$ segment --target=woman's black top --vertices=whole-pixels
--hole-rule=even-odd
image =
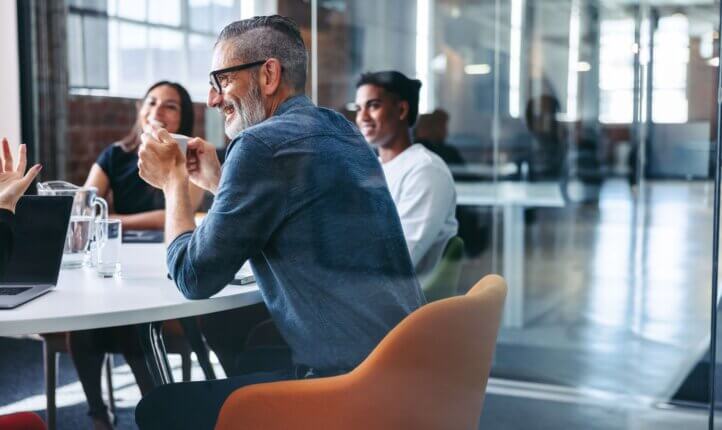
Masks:
[[[131,214],[161,209],[165,208],[164,192],[146,183],[139,175],[137,149],[130,152],[125,152],[119,144],[113,144],[104,150],[99,156],[96,162],[108,176],[113,196],[113,204],[116,214]]]

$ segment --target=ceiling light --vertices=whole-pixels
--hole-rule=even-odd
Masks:
[[[488,64],[472,64],[470,65],[466,65],[464,69],[465,73],[469,75],[485,75],[491,73],[491,66]]]
[[[583,61],[581,61],[577,63],[577,67],[576,68],[577,72],[587,72],[591,70],[591,66],[590,63]]]

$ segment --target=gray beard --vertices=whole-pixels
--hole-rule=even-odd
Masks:
[[[240,97],[238,101],[231,99],[230,102],[234,108],[236,114],[236,118],[225,126],[225,132],[229,139],[233,139],[246,129],[254,125],[258,124],[266,119],[265,109],[262,102],[259,85],[252,83],[248,93],[245,97]]]

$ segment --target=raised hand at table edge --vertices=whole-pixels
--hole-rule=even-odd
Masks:
[[[12,152],[11,152],[7,138],[2,138],[2,150],[0,153],[0,209],[7,209],[14,213],[17,202],[24,193],[43,167],[39,164],[35,164],[26,173],[27,159],[27,149],[25,144],[19,145],[19,152],[18,163],[14,167]]]

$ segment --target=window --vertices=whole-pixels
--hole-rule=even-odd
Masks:
[[[652,118],[655,123],[686,123],[688,118],[688,103],[686,91],[687,75],[687,70],[689,59],[689,37],[688,20],[686,16],[681,14],[675,14],[670,16],[660,18],[654,39],[653,96]]]
[[[652,118],[655,123],[684,123],[688,120],[687,79],[687,68],[689,60],[689,33],[687,17],[680,13],[660,18],[654,36],[654,52],[652,74],[653,79]],[[634,20],[629,18],[603,21],[601,25],[600,54],[600,121],[604,123],[631,123],[633,118],[634,64]],[[644,111],[643,120],[647,119]]]
[[[511,117],[518,118],[520,114],[521,62],[522,36],[523,32],[523,17],[525,5],[524,0],[511,0],[511,17],[510,32],[509,65],[509,113]]]
[[[634,93],[634,58],[635,24],[632,18],[626,19],[608,20],[602,21],[600,32],[600,69],[599,76],[600,98],[600,111],[599,115],[601,123],[631,123],[633,119]]]
[[[138,98],[151,83],[161,80],[177,81],[186,87],[195,101],[205,101],[208,89],[208,72],[210,65],[213,44],[220,30],[228,23],[240,17],[240,0],[69,0],[68,31],[68,53],[70,88],[76,92],[92,92],[104,95]]]

